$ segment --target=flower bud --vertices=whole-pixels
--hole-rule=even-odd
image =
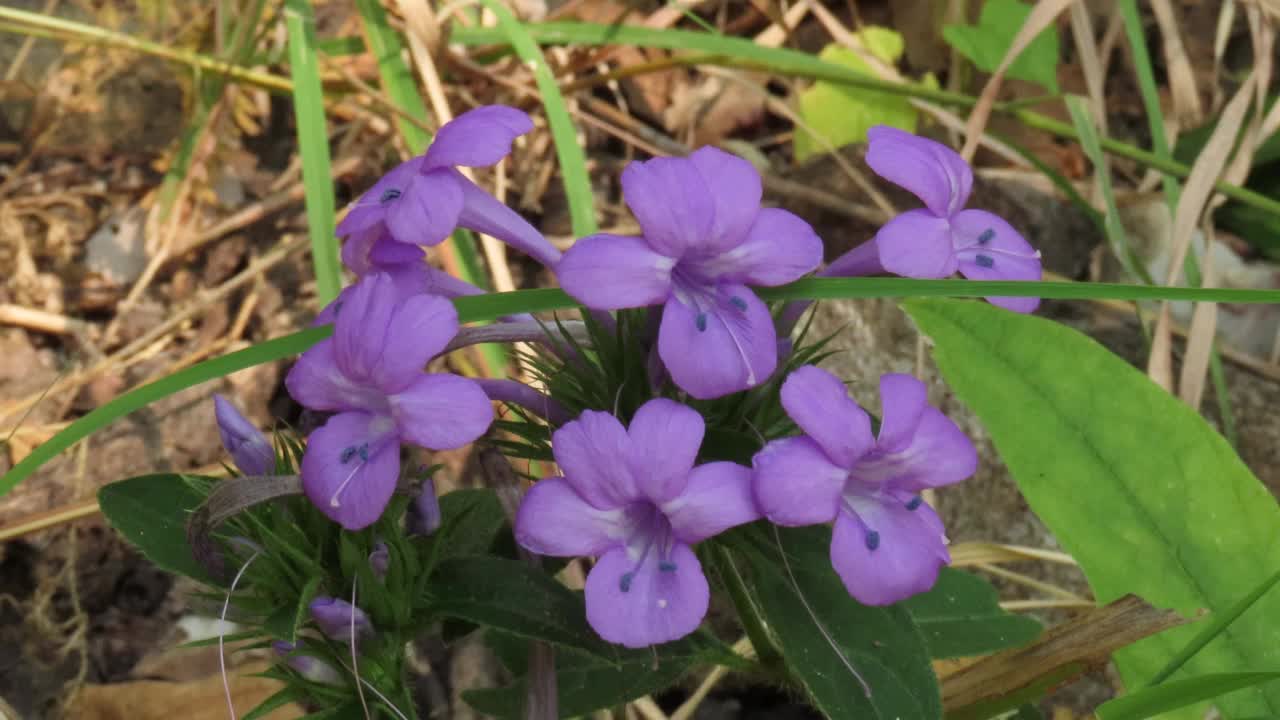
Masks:
[[[215,414],[222,442],[228,453],[232,455],[235,465],[246,475],[271,475],[275,469],[275,453],[269,440],[248,420],[244,417],[232,403],[220,395],[214,394]]]
[[[434,483],[431,478],[427,478],[422,484],[420,493],[413,501],[408,511],[406,520],[407,530],[410,535],[431,535],[440,527],[442,520],[441,510]]]
[[[312,601],[309,607],[312,618],[323,634],[334,640],[348,642],[352,639],[352,627],[357,638],[374,634],[374,629],[367,615],[360,609],[341,599],[321,596]]]
[[[385,542],[379,541],[376,542],[373,550],[369,555],[368,559],[372,572],[380,581],[385,580],[389,568],[390,558],[389,549]]]
[[[317,658],[296,652],[301,648],[301,643],[292,643],[285,641],[276,641],[271,644],[277,655],[281,657],[288,666],[304,678],[313,682],[331,685],[342,685],[343,681],[340,673],[331,665]]]

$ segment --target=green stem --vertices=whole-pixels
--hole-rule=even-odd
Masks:
[[[728,548],[716,546],[715,551],[716,563],[748,637],[750,639],[760,663],[771,670],[786,668],[785,662],[754,602]]]

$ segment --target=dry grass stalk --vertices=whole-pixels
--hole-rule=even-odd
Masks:
[[[1169,0],[1151,0],[1150,4],[1160,31],[1173,107],[1172,117],[1180,127],[1195,127],[1202,122],[1205,113],[1197,90],[1191,62],[1184,47],[1173,8]]]

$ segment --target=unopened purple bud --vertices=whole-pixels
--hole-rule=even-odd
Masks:
[[[380,580],[385,580],[389,568],[390,560],[390,555],[388,546],[383,541],[378,541],[375,545],[373,550],[370,554],[368,560],[373,574]]]
[[[442,516],[434,482],[431,478],[427,478],[422,484],[420,493],[413,501],[408,511],[406,521],[409,534],[414,535],[431,535],[441,526]]]
[[[317,597],[309,606],[311,616],[321,631],[328,637],[336,641],[350,642],[354,633],[357,638],[375,633],[373,627],[367,615],[360,609],[343,600],[329,597]]]
[[[344,684],[341,675],[333,666],[317,658],[297,652],[301,644],[284,641],[276,641],[272,643],[275,651],[289,667],[306,679],[317,683],[333,685],[339,685]]]
[[[249,420],[245,418],[233,404],[220,395],[214,394],[215,414],[222,442],[227,452],[231,454],[236,465],[244,475],[271,475],[275,469],[275,454],[270,441]]]

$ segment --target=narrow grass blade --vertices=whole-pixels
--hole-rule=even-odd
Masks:
[[[1080,143],[1086,155],[1095,167],[1106,208],[1103,223],[1105,233],[1114,254],[1131,277],[1139,279],[1146,284],[1152,284],[1152,280],[1141,259],[1137,257],[1129,243],[1120,219],[1109,174],[1106,170],[1100,139],[1086,100],[1079,96],[1070,95],[1065,100],[1070,116],[1080,139]]]
[[[1132,53],[1140,93],[1146,113],[1154,153],[1160,158],[1171,159],[1171,152],[1165,133],[1165,125],[1149,52],[1135,0],[1119,0],[1118,7],[1123,19],[1125,33]],[[1162,180],[1168,206],[1172,208],[1177,207],[1180,191],[1176,178],[1166,175]]]
[[[828,299],[846,298],[1032,296],[1055,299],[1170,300],[1209,301],[1231,303],[1280,303],[1280,291],[1268,290],[1148,286],[1094,283],[943,280],[918,280],[902,278],[811,278],[777,288],[760,288],[759,293],[765,300]],[[0,479],[0,497],[57,454],[116,419],[185,388],[253,366],[299,354],[331,333],[330,327],[308,329],[203,362],[118,397],[77,420],[38,447]],[[461,322],[491,321],[500,317],[525,312],[535,313],[577,308],[579,304],[558,288],[546,288],[454,298]]]
[[[585,156],[558,85],[539,48],[525,25],[521,24],[504,4],[496,0],[482,0],[483,4],[497,16],[498,27],[521,60],[531,67],[544,107],[556,149],[570,210],[573,233],[578,237],[594,234],[598,230],[594,209],[594,199],[586,167]]]
[[[1244,673],[1219,673],[1189,678],[1132,693],[1105,703],[1097,709],[1098,720],[1144,720],[1232,692],[1280,679],[1280,672],[1248,672]]]
[[[286,0],[284,12],[288,34],[290,70],[293,81],[293,98],[299,150],[301,155],[306,211],[318,296],[321,304],[326,304],[336,297],[341,287],[338,248],[334,231],[335,221],[334,196],[331,175],[329,144],[321,83],[315,47],[314,17],[308,0]]]

